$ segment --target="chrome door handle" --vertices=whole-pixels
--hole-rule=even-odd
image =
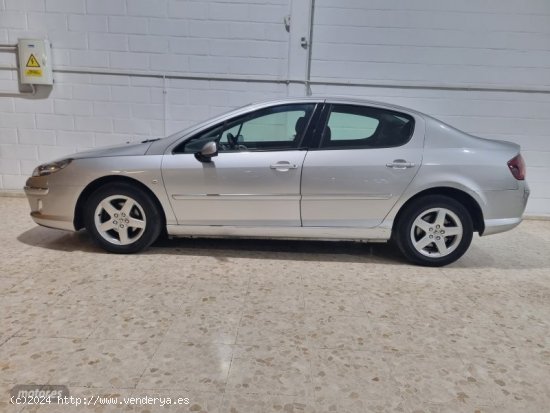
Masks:
[[[408,162],[402,159],[397,159],[392,162],[386,164],[386,167],[396,169],[404,169],[411,168],[415,167],[415,163],[411,162]]]
[[[291,164],[288,162],[281,162],[274,164],[270,165],[270,168],[273,169],[281,171],[287,171],[291,169],[296,169],[299,167],[295,164]]]

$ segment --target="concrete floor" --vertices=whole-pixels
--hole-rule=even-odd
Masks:
[[[0,412],[21,411],[21,407],[9,406],[7,391],[17,383],[68,384],[72,395],[166,396],[190,398],[190,404],[183,407],[41,407],[38,412],[130,411],[143,412],[175,411],[245,413],[270,412],[521,412],[534,413],[550,411],[550,221],[527,221],[510,233],[484,238],[475,237],[470,251],[458,262],[441,270],[417,267],[406,264],[390,246],[343,243],[238,240],[176,240],[163,242],[136,256],[109,255],[97,249],[84,231],[74,234],[38,227],[29,219],[26,199],[0,198],[0,213],[4,218],[0,238],[0,367]]]

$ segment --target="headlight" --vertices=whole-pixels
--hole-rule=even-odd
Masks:
[[[57,161],[41,165],[35,168],[32,174],[33,177],[49,175],[58,171],[68,166],[72,161],[72,159],[65,159],[63,160]]]

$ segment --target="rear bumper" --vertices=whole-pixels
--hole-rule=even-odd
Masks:
[[[485,225],[485,229],[484,230],[483,235],[489,235],[507,231],[512,229],[517,226],[522,222],[522,218],[504,218],[502,219],[489,219],[484,221]]]
[[[507,231],[512,229],[522,222],[522,218],[530,193],[528,184],[524,181],[518,181],[519,185],[518,189],[514,190],[492,191],[487,191],[483,193],[486,203],[484,210],[484,231],[481,235],[489,235]]]

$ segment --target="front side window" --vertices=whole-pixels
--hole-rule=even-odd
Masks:
[[[198,153],[207,142],[216,141],[220,152],[249,151],[285,150],[298,148],[304,136],[310,118],[315,107],[315,104],[293,104],[272,107],[264,109],[227,121],[208,130],[184,142],[175,149],[173,153]]]
[[[400,146],[409,141],[414,128],[414,119],[408,115],[384,109],[349,105],[333,105],[322,137],[321,148],[345,149],[350,148],[378,148]]]

